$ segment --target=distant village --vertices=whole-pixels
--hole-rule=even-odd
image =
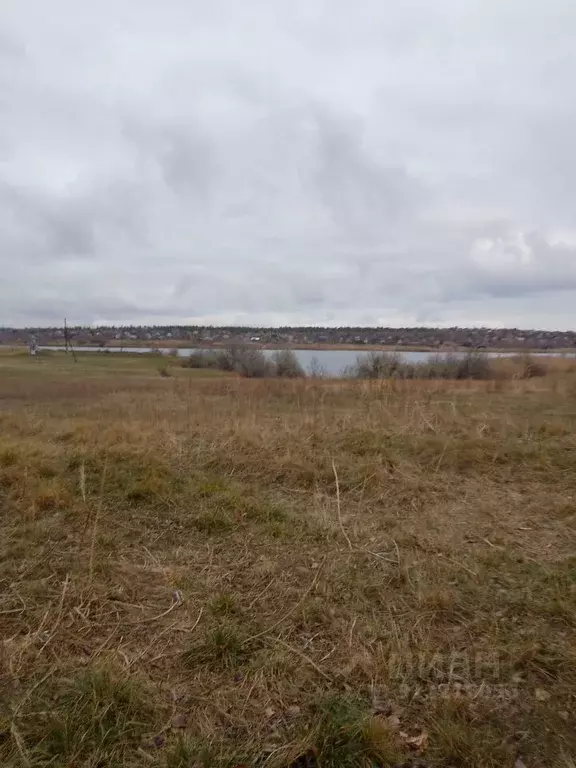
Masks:
[[[169,326],[131,326],[117,327],[101,326],[97,327],[68,327],[68,339],[77,346],[148,346],[177,345],[193,347],[206,347],[240,343],[267,346],[321,347],[330,345],[355,346],[438,348],[471,348],[555,350],[576,348],[576,332],[477,328],[359,328],[288,327],[280,328]],[[59,345],[65,342],[64,327],[38,328],[0,328],[0,345]]]

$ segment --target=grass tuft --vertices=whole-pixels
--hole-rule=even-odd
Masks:
[[[186,665],[193,667],[200,665],[205,665],[215,668],[236,669],[249,660],[252,651],[246,643],[247,637],[234,623],[222,623],[207,632],[203,639],[183,654]]]
[[[11,739],[5,746],[4,754],[8,764],[20,757],[25,764],[37,767],[55,765],[111,766],[125,764],[130,758],[134,759],[142,739],[154,725],[156,714],[144,689],[124,672],[115,668],[95,667],[86,670],[69,679],[51,682],[46,686],[42,684],[25,695],[16,707],[10,726]],[[22,703],[28,703],[28,712],[22,710]]]
[[[340,695],[329,698],[322,703],[319,724],[316,731],[314,748],[317,758],[317,764],[326,768],[361,768],[378,765],[389,766],[402,762],[408,753],[401,746],[397,735],[384,719],[373,717],[363,702],[350,696]]]

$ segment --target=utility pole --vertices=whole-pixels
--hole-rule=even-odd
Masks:
[[[77,363],[77,360],[75,352],[71,342],[69,340],[67,323],[67,319],[64,317],[64,328],[65,350],[66,355],[70,349],[75,363]]]

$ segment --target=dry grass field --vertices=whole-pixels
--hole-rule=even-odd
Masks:
[[[0,764],[9,768],[241,768],[324,768],[393,766],[574,768],[576,733],[576,373],[558,363],[548,376],[527,380],[366,382],[251,380],[173,367],[161,375],[154,356],[81,355],[76,365],[66,355],[0,355]]]

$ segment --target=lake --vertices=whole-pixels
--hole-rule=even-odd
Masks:
[[[303,368],[308,372],[312,369],[321,370],[326,376],[340,376],[347,367],[352,365],[356,362],[357,358],[369,355],[371,351],[337,350],[293,350]],[[198,350],[194,348],[160,348],[132,347],[110,347],[80,346],[75,349],[80,352],[93,352],[103,354],[118,352],[145,353],[156,352],[164,354],[172,354],[176,352],[179,357],[185,357]],[[396,353],[403,360],[407,362],[425,362],[435,353],[429,352],[400,351]],[[576,353],[562,353],[550,351],[545,353],[533,353],[548,356],[562,356],[575,357]],[[493,352],[484,352],[488,357],[501,357],[512,356],[519,353]],[[39,349],[46,350],[63,350],[64,346],[40,346]],[[274,350],[263,350],[265,355],[270,356],[274,354]],[[454,356],[465,356],[466,352],[455,352]]]

